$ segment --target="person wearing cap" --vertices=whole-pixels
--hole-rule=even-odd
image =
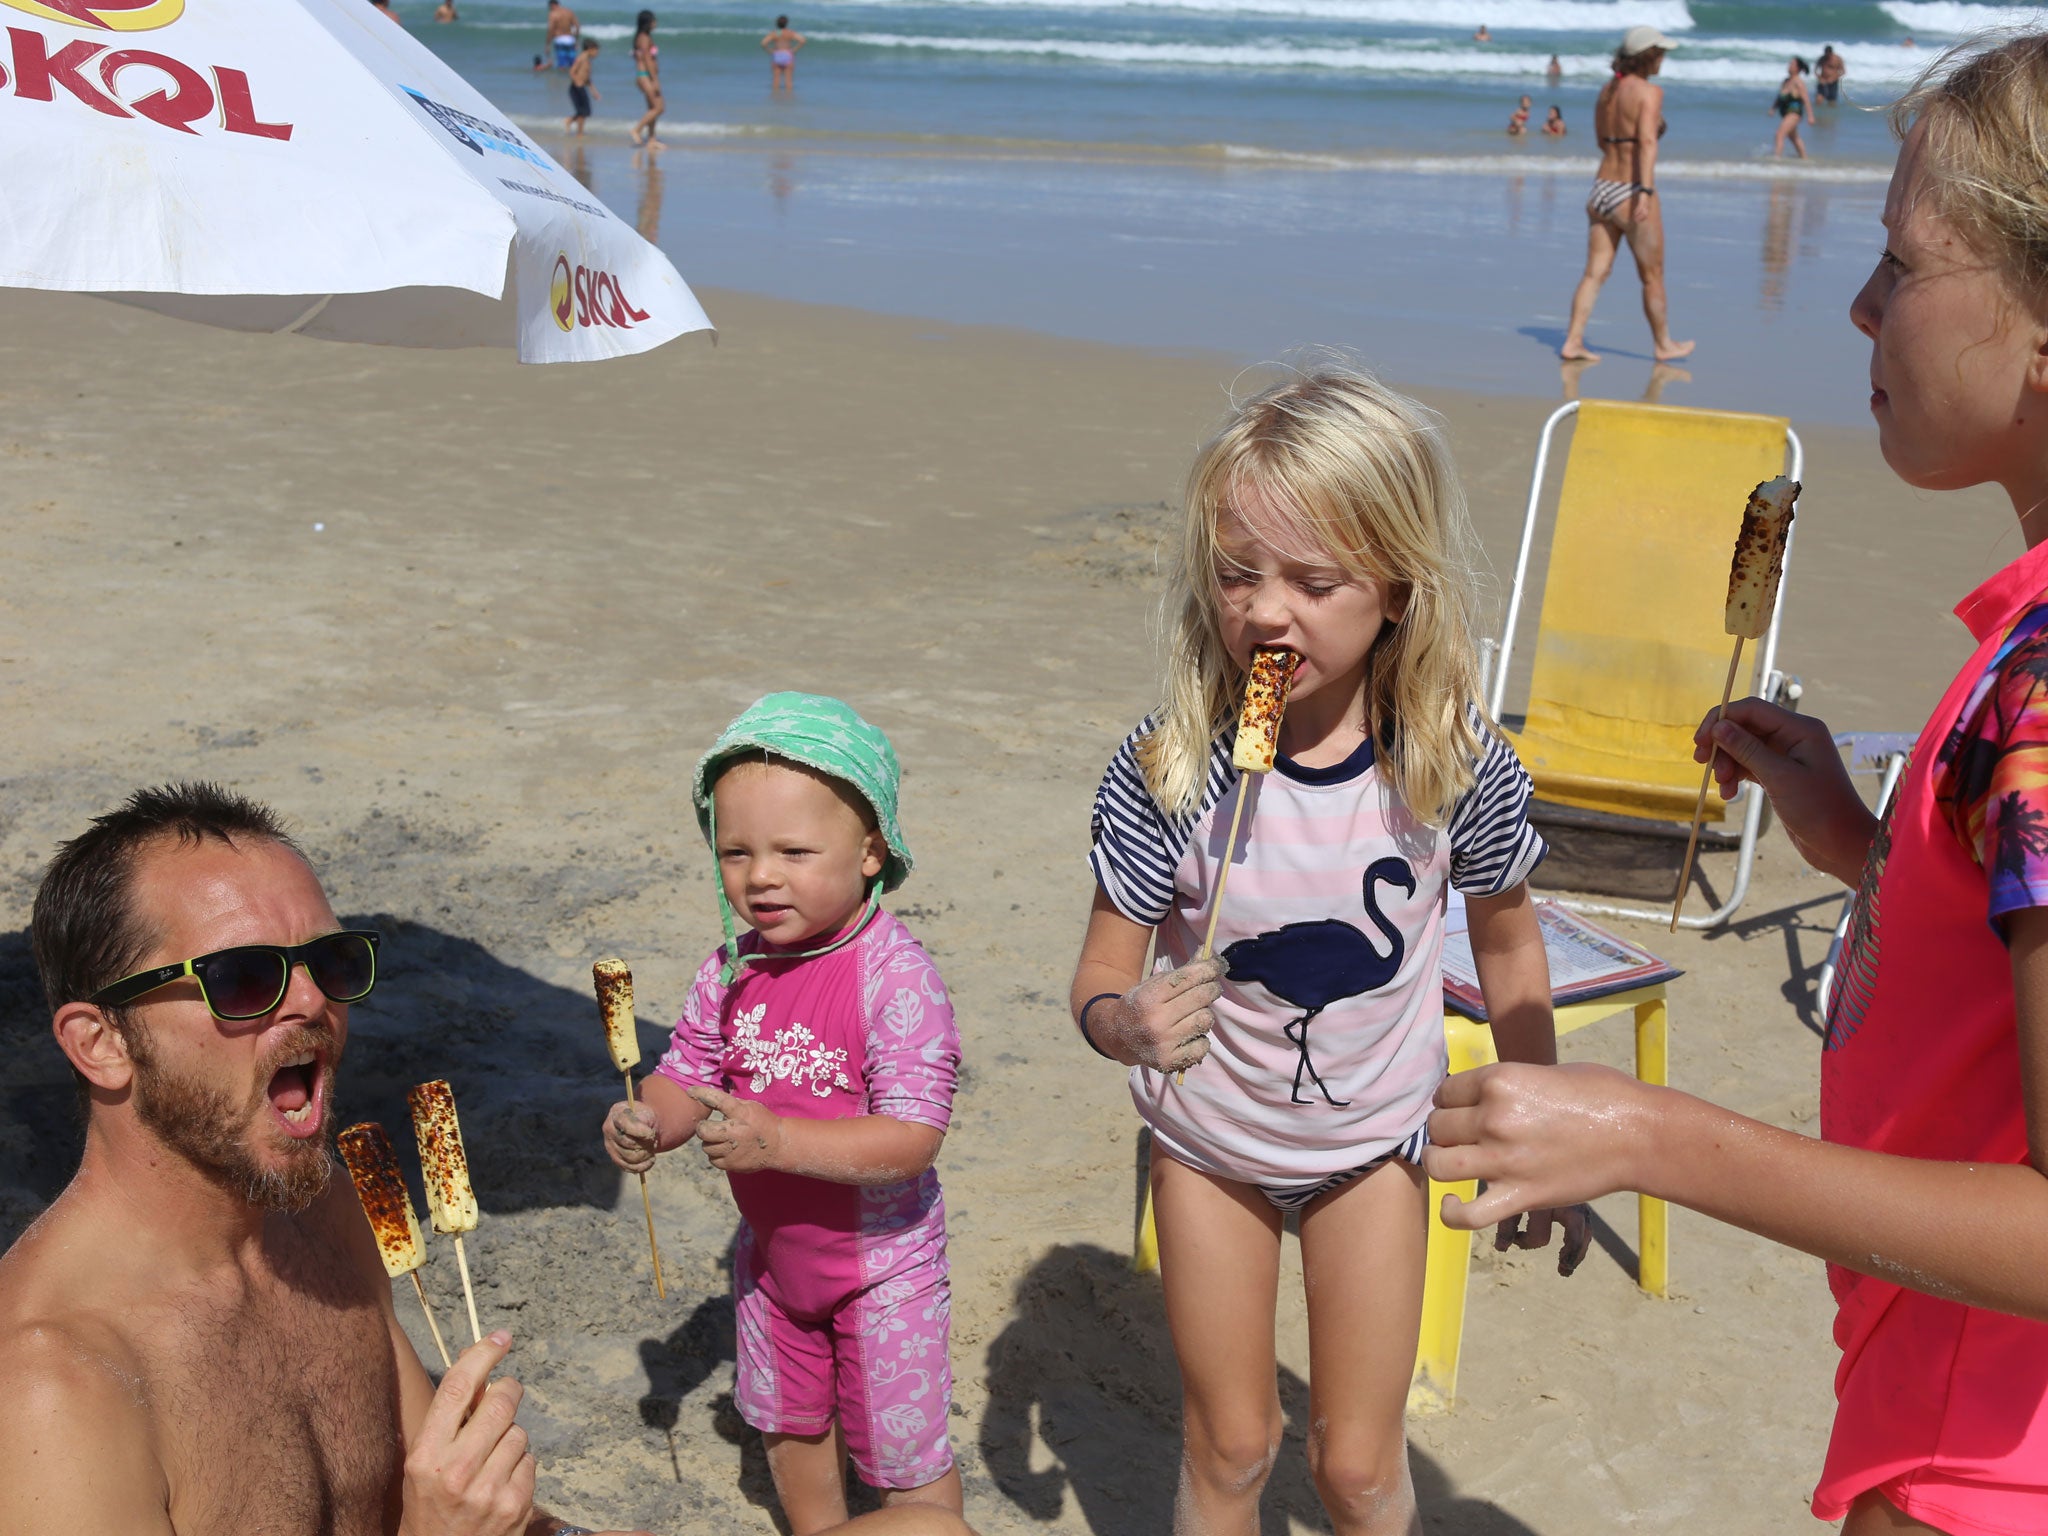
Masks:
[[[797,692],[766,695],[734,720],[695,767],[692,790],[697,819],[715,858],[723,943],[700,967],[669,1045],[637,1102],[613,1105],[602,1131],[612,1161],[634,1173],[693,1138],[728,1179],[743,1219],[734,1256],[737,1352],[734,1400],[744,1420],[763,1433],[776,1492],[794,1536],[828,1529],[846,1520],[844,1460],[891,1505],[927,1505],[959,1514],[963,1496],[950,1445],[949,1293],[943,1201],[933,1164],[948,1125],[961,1048],[947,991],[931,958],[879,898],[907,878],[913,863],[897,819],[899,764],[887,737],[841,701]]]
[[[1696,343],[1674,340],[1669,331],[1664,270],[1664,228],[1654,182],[1658,145],[1666,126],[1662,114],[1662,89],[1652,82],[1673,42],[1653,26],[1639,25],[1627,30],[1613,59],[1613,78],[1602,89],[1593,115],[1601,159],[1587,204],[1589,238],[1586,268],[1575,292],[1560,356],[1567,360],[1597,361],[1597,355],[1587,348],[1583,337],[1596,301],[1624,240],[1634,255],[1642,284],[1644,312],[1652,333],[1654,358],[1667,363],[1689,356]]]

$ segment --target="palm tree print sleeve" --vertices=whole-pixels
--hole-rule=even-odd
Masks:
[[[1987,917],[2001,934],[2006,913],[2048,904],[2048,603],[2023,612],[1993,655],[1939,751],[1934,788],[1940,808],[1967,851],[1985,873],[1989,889]]]

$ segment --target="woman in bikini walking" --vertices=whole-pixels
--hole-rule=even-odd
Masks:
[[[634,145],[658,149],[662,148],[654,133],[656,123],[665,110],[665,98],[660,85],[659,66],[659,49],[652,36],[656,19],[653,11],[643,9],[638,14],[631,49],[636,71],[635,80],[647,103],[647,110],[630,131]]]
[[[1624,240],[1634,255],[1643,287],[1644,313],[1651,329],[1656,361],[1669,362],[1689,356],[1696,343],[1671,339],[1666,314],[1663,225],[1654,186],[1658,141],[1664,129],[1661,87],[1651,83],[1672,43],[1652,26],[1629,28],[1614,58],[1614,77],[1603,87],[1593,116],[1602,157],[1587,205],[1589,232],[1587,266],[1573,297],[1569,325],[1559,356],[1568,360],[1596,360],[1583,338],[1596,301]]]

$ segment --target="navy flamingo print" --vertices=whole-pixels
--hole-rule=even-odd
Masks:
[[[1305,1076],[1332,1107],[1346,1107],[1349,1102],[1335,1100],[1315,1069],[1309,1049],[1308,1026],[1330,1004],[1385,988],[1399,972],[1405,953],[1404,936],[1375,903],[1375,885],[1393,885],[1412,896],[1417,888],[1416,876],[1404,860],[1391,856],[1374,861],[1366,870],[1362,884],[1363,905],[1369,919],[1387,941],[1388,951],[1383,957],[1360,928],[1335,918],[1295,923],[1226,946],[1223,952],[1233,981],[1259,983],[1286,1002],[1306,1011],[1283,1029],[1299,1053],[1291,1096],[1293,1104],[1310,1103],[1301,1095]]]

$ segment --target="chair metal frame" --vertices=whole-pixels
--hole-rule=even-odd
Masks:
[[[1515,632],[1521,611],[1553,438],[1559,424],[1578,413],[1579,401],[1564,403],[1546,419],[1539,439],[1516,564],[1500,637],[1482,642],[1482,689],[1490,718],[1500,719],[1513,653]],[[1756,784],[1744,783],[1732,803],[1742,806],[1736,876],[1727,899],[1710,913],[1681,915],[1678,926],[1694,929],[1714,929],[1726,923],[1745,900],[1752,875],[1765,801]],[[1782,579],[1777,601],[1751,676],[1756,695],[1773,702],[1789,701],[1795,708],[1801,692],[1799,680],[1778,670],[1777,653],[1785,590]],[[1669,909],[1553,897],[1568,909],[1593,915],[1668,922]],[[1788,422],[1786,434],[1790,478],[1798,481],[1803,475],[1803,443]],[[1643,820],[1637,829],[1653,835],[1670,830],[1664,824]],[[1785,566],[1789,571],[1796,520],[1786,542]],[[1626,825],[1631,819],[1614,817],[1613,824]]]

